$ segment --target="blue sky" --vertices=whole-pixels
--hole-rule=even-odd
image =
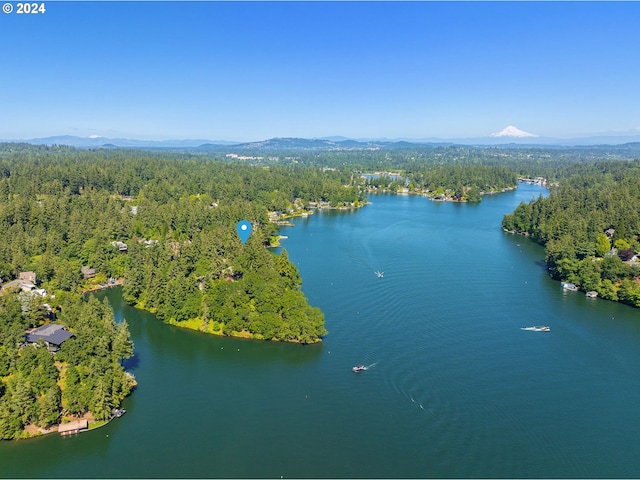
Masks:
[[[0,14],[0,139],[14,139],[66,134],[161,140],[182,138],[245,141],[279,137],[319,137],[339,135],[354,138],[456,138],[486,136],[511,124],[536,135],[566,138],[609,132],[640,132],[640,2],[619,2],[146,2],[46,2],[46,13],[35,15]]]

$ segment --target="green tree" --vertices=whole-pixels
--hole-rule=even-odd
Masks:
[[[477,188],[479,187],[475,185],[470,187],[466,194],[467,200],[468,202],[475,203],[481,202],[482,198],[480,188]]]
[[[11,401],[11,406],[20,420],[21,424],[24,425],[29,423],[34,415],[35,411],[34,395],[33,394],[30,383],[20,376],[16,380],[15,389]]]
[[[617,240],[622,240],[626,241],[626,223],[624,219],[620,219],[616,228],[615,227],[615,232],[613,237],[614,245]]]
[[[108,419],[112,408],[110,400],[111,400],[110,395],[103,378],[99,378],[96,383],[90,405],[90,409],[97,421],[98,420],[104,420]]]
[[[610,242],[606,234],[600,232],[596,237],[596,244],[595,248],[597,256],[603,257],[610,251],[611,247]]]
[[[598,291],[601,283],[601,278],[599,269],[593,257],[589,257],[580,261],[577,270],[578,282],[585,291]]]
[[[625,264],[621,261],[619,257],[615,255],[611,255],[604,258],[601,264],[602,278],[608,279],[612,281],[616,281],[624,279],[628,275],[628,270]]]
[[[61,399],[61,393],[59,387],[54,384],[42,395],[37,400],[37,410],[38,414],[37,419],[37,425],[43,428],[45,428],[52,424],[56,423],[59,415]]]
[[[630,244],[627,240],[620,238],[616,240],[615,239],[614,244],[615,248],[620,251],[620,250],[624,250],[629,249],[631,245]]]
[[[65,387],[62,393],[62,404],[70,413],[75,414],[83,412],[86,406],[83,401],[82,392],[81,379],[77,369],[72,365],[67,368],[65,376]]]
[[[289,261],[287,250],[283,248],[276,260],[276,270],[286,281],[288,288],[298,289],[301,285],[301,279],[298,270],[294,264]]]
[[[130,332],[126,320],[124,320],[117,325],[116,330],[112,345],[112,350],[116,363],[132,357],[134,352],[134,345],[130,337]]]

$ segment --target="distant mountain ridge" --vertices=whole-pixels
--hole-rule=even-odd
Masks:
[[[67,135],[55,136],[22,140],[10,140],[21,142],[45,145],[65,145],[83,148],[98,148],[106,146],[110,147],[152,148],[193,147],[197,147],[206,143],[214,143],[220,145],[231,145],[239,143],[221,140],[214,141],[203,139],[187,139],[165,140],[161,141],[132,139],[112,138],[97,136],[83,137]]]
[[[507,127],[503,131],[488,137],[444,139],[436,138],[415,139],[411,138],[385,139],[351,139],[339,136],[319,138],[310,138],[282,137],[250,142],[235,142],[222,140],[188,139],[165,140],[161,141],[99,137],[100,136],[82,137],[66,135],[22,140],[0,140],[0,142],[19,142],[40,145],[65,145],[81,148],[132,148],[155,149],[183,149],[199,151],[239,152],[258,151],[318,151],[392,149],[420,147],[432,147],[452,145],[485,146],[573,147],[606,145],[615,146],[640,142],[640,135],[612,136],[599,136],[569,139],[563,139],[540,137]]]

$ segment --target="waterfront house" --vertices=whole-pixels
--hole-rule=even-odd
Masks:
[[[42,339],[50,351],[55,352],[59,350],[62,343],[72,337],[74,333],[68,332],[63,325],[53,324],[46,324],[37,328],[27,331],[25,340],[27,344],[35,345]]]
[[[96,273],[95,269],[88,266],[83,266],[81,267],[81,271],[84,280],[95,277]]]

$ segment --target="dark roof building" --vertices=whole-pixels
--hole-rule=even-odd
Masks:
[[[72,333],[66,330],[64,326],[56,324],[47,324],[32,330],[26,333],[26,342],[33,344],[42,339],[46,343],[48,348],[53,351],[57,351],[62,343],[74,335]]]

